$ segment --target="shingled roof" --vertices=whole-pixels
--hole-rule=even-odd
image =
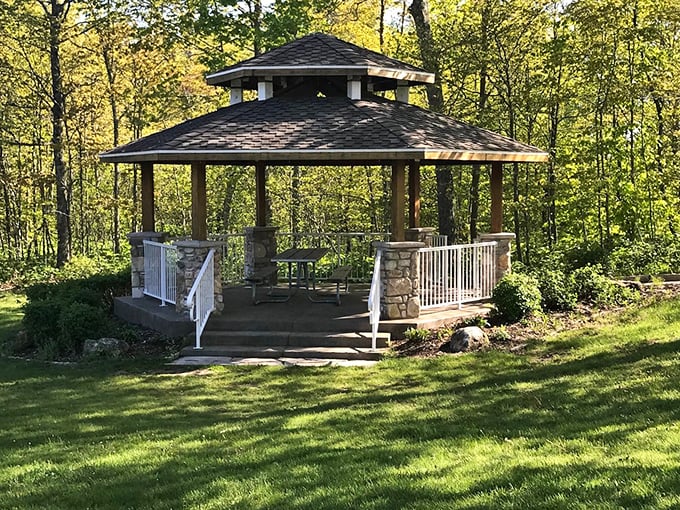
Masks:
[[[434,75],[420,68],[355,45],[332,36],[320,33],[313,33],[267,52],[210,74],[206,77],[207,83],[212,85],[227,84],[232,80],[260,76],[322,75],[327,76],[341,75],[372,76],[407,81],[411,84],[434,83]]]
[[[312,162],[318,164],[388,163],[395,160],[419,160],[423,163],[509,161],[537,162],[548,160],[545,152],[496,133],[411,105],[388,100],[375,96],[362,100],[351,100],[344,97],[292,98],[283,96],[261,101],[245,102],[221,109],[114,149],[101,155],[102,160],[110,162],[152,162],[177,163],[200,161],[227,164],[261,161],[277,164]]]

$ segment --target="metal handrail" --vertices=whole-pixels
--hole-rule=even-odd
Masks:
[[[380,273],[381,260],[382,256],[382,250],[378,249],[376,253],[372,281],[368,301],[369,320],[372,328],[372,339],[371,350],[375,352],[377,345],[377,336],[380,319],[380,305],[382,290],[382,281]]]
[[[190,312],[190,319],[196,323],[196,334],[195,349],[202,349],[200,339],[211,313],[215,310],[214,295],[214,265],[215,249],[211,249],[208,254],[198,274],[186,299],[187,307]]]

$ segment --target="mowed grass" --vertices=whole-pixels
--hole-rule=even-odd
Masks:
[[[679,508],[680,500],[680,301],[674,300],[633,311],[584,330],[569,332],[530,347],[525,355],[491,352],[426,359],[391,359],[368,369],[326,368],[318,369],[216,368],[203,375],[178,375],[159,365],[125,363],[64,366],[0,359],[0,508],[260,509],[265,508],[299,509],[580,508]]]

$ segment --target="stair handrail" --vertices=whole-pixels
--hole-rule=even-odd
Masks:
[[[190,314],[190,319],[196,323],[196,332],[195,349],[201,349],[201,336],[210,315],[215,309],[214,284],[214,266],[215,248],[210,250],[197,276],[187,297],[186,301]]]
[[[377,342],[377,336],[380,319],[380,305],[382,290],[382,282],[380,272],[382,254],[382,250],[378,249],[375,256],[375,260],[371,286],[368,299],[368,305],[369,319],[372,329],[372,343],[371,350],[376,352]]]

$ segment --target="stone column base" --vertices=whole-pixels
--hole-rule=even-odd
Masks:
[[[176,311],[180,313],[188,312],[186,300],[198,274],[210,250],[215,248],[214,267],[215,314],[221,314],[224,308],[222,289],[221,264],[222,250],[222,243],[214,241],[187,240],[173,242],[177,248],[176,299]]]
[[[164,243],[168,238],[168,234],[163,232],[132,232],[126,236],[130,244],[131,270],[131,280],[132,298],[137,299],[144,297],[144,246],[143,242],[146,240],[160,243]]]
[[[422,227],[420,228],[410,228],[405,230],[405,237],[406,241],[415,242],[419,242],[424,243],[426,247],[432,247],[432,238],[435,231],[435,227]]]
[[[511,243],[516,237],[514,233],[504,232],[499,233],[489,233],[479,234],[478,239],[479,242],[485,242],[496,241],[497,243],[495,252],[496,256],[495,272],[496,276],[496,282],[500,281],[504,275],[511,272]]]
[[[426,245],[421,242],[374,242],[373,247],[382,250],[382,254],[380,274],[382,286],[381,305],[381,317],[385,320],[415,318],[420,314],[419,282],[420,272],[418,250]]]
[[[275,256],[277,251],[276,237],[275,236],[278,227],[245,227],[245,265],[244,272],[246,278],[251,277],[256,271],[273,266],[276,267],[276,264],[271,262],[271,258]],[[270,279],[270,284],[275,285],[277,282],[277,276],[275,272]]]

